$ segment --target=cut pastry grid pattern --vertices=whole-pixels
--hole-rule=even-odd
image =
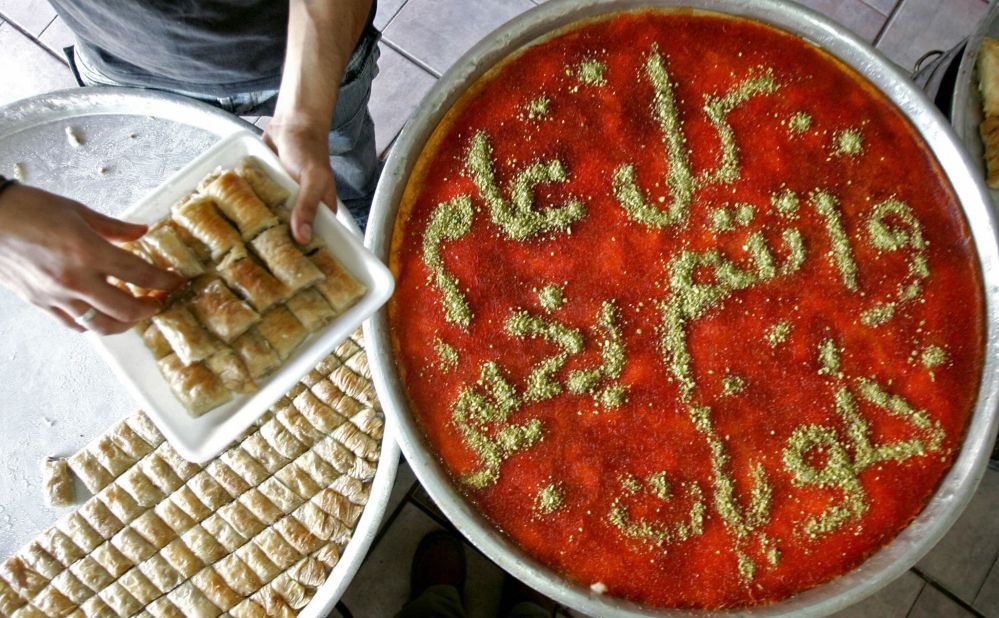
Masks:
[[[304,247],[291,239],[289,227],[288,191],[276,183],[253,157],[246,157],[234,170],[220,170],[204,178],[196,191],[172,206],[171,215],[153,226],[141,239],[124,247],[151,263],[192,278],[189,284],[169,298],[167,307],[138,328],[175,396],[195,416],[227,402],[234,393],[248,394],[257,390],[256,381],[278,369],[309,334],[320,330],[363,296],[366,288],[351,276],[317,238]],[[149,291],[122,283],[137,296]],[[101,461],[113,472],[118,463]]]
[[[168,444],[141,411],[121,421],[73,457],[69,466],[95,495],[0,565],[0,616],[237,616],[293,615],[305,606],[336,564],[365,506],[379,455],[383,423],[358,331],[301,380],[256,424],[215,459],[201,467],[186,461]]]

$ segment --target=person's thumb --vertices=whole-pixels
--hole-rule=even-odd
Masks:
[[[97,234],[109,241],[126,241],[138,239],[148,230],[147,226],[123,221],[96,212],[85,207],[81,207],[79,211],[81,217]]]
[[[308,171],[302,174],[299,195],[293,207],[291,225],[293,237],[300,244],[307,244],[311,241],[315,216],[318,205],[321,200],[335,211],[336,207],[336,193],[331,171],[323,171],[315,172]]]

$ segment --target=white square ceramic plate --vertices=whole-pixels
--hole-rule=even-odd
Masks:
[[[133,396],[181,455],[192,462],[201,463],[213,457],[261,416],[265,411],[388,299],[394,288],[394,280],[389,270],[363,246],[356,228],[345,208],[340,205],[337,216],[321,204],[314,225],[314,232],[349,272],[367,287],[365,295],[353,306],[324,329],[310,335],[275,373],[258,381],[259,391],[246,395],[234,394],[233,399],[197,418],[192,417],[175,397],[139,334],[133,330],[117,335],[102,337],[92,334],[92,341]],[[299,187],[284,170],[274,153],[255,135],[249,132],[239,132],[223,140],[174,175],[123,215],[127,221],[150,224],[169,216],[171,205],[195,188],[201,179],[219,167],[232,169],[246,155],[256,156],[274,180],[292,192],[288,203],[293,203]]]

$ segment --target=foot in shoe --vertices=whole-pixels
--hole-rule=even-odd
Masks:
[[[455,533],[443,530],[437,530],[426,535],[420,542],[414,555],[410,576],[411,592],[411,599],[415,598],[429,587],[435,585],[450,585],[456,587],[462,597],[466,576],[466,562],[463,543],[460,537]]]

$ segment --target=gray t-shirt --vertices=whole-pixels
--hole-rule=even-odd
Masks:
[[[77,44],[89,65],[120,83],[219,96],[278,88],[287,34],[288,0],[50,0],[58,13],[77,38]]]

